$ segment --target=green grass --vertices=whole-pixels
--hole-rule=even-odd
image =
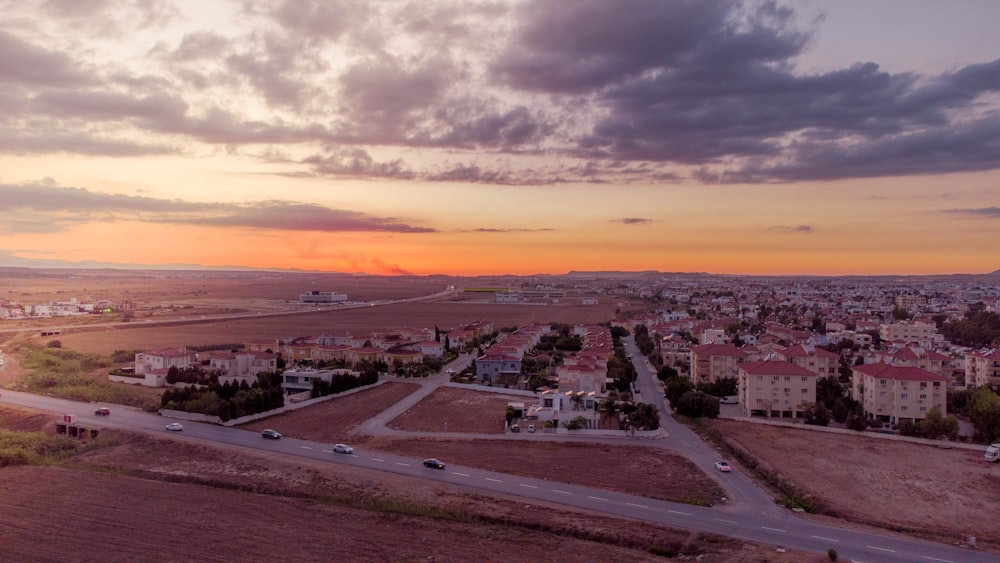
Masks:
[[[49,436],[41,432],[18,432],[0,429],[0,467],[19,465],[48,465],[60,462],[82,450],[85,446],[81,441],[64,435]]]

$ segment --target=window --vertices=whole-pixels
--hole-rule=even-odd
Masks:
[[[801,378],[802,382],[806,382],[808,378],[805,376],[804,376]]]
[[[880,397],[885,397],[887,396],[887,392],[885,391],[881,391],[880,393]]]
[[[906,411],[908,410],[908,406],[907,405],[903,405],[900,407],[902,411]]]
[[[906,393],[902,393],[901,396],[902,399],[906,399],[908,398],[908,394]]]
[[[791,392],[790,391],[790,388],[784,388],[784,392],[787,393]]]
[[[806,394],[808,393],[808,389],[806,388],[802,388],[801,391],[802,394]]]
[[[885,379],[880,379],[879,382],[880,385],[885,385],[887,384],[887,380]]]
[[[922,400],[927,398],[927,395],[925,394],[920,394],[919,397]]]
[[[920,407],[920,411],[922,412],[926,412],[927,408],[925,407]]]
[[[790,376],[785,376],[784,379],[786,381],[790,381]]]

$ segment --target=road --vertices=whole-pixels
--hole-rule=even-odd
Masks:
[[[114,405],[94,405],[5,390],[0,397],[0,402],[52,412],[72,415],[74,422],[96,428],[116,428],[168,435],[177,439],[206,441],[329,461],[449,483],[481,490],[525,497],[675,527],[706,532],[820,553],[834,547],[843,558],[860,561],[995,562],[1000,560],[998,555],[894,536],[857,531],[809,521],[774,507],[770,498],[760,506],[769,508],[742,510],[710,508],[668,502],[593,488],[516,476],[469,467],[450,465],[443,471],[423,467],[420,460],[356,448],[353,455],[333,454],[331,444],[294,439],[264,440],[255,432],[208,424],[185,422],[183,432],[171,433],[164,429],[167,420],[157,415]],[[111,416],[96,416],[93,411],[101,406],[112,408]],[[735,472],[726,476],[727,481],[746,478]],[[750,495],[744,504],[753,505]]]

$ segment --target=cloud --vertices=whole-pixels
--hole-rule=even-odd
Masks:
[[[94,192],[83,188],[57,187],[50,180],[41,183],[17,185],[0,184],[0,214],[9,229],[19,228],[23,231],[58,230],[70,224],[91,221],[137,220],[146,222],[293,231],[346,232],[434,233],[436,229],[411,225],[393,217],[380,217],[355,211],[330,208],[312,204],[277,200],[237,204],[213,202],[197,202]]]
[[[556,229],[548,228],[538,228],[536,229],[520,228],[503,229],[499,228],[488,228],[483,227],[469,230],[461,230],[457,232],[493,233],[510,233],[533,232],[552,232]]]
[[[32,86],[77,86],[89,83],[91,79],[79,63],[63,53],[48,50],[28,42],[0,28],[0,84],[17,83]]]
[[[815,230],[812,226],[804,225],[797,226],[774,226],[767,230],[776,232],[794,234],[812,234]]]
[[[653,220],[649,219],[642,218],[626,217],[628,218],[616,219],[612,222],[619,222],[626,225],[645,224],[653,222]]]
[[[208,29],[186,19],[166,0],[46,0],[40,3],[9,2],[9,23],[0,27],[0,152],[22,154],[66,153],[136,157],[158,154],[207,155],[226,151],[245,159],[271,152],[288,153],[286,176],[320,176],[505,185],[551,185],[565,183],[770,183],[997,170],[1000,160],[1000,59],[967,65],[935,75],[891,72],[870,61],[824,72],[804,73],[795,64],[812,45],[822,22],[802,24],[792,8],[769,0],[694,1],[577,0],[570,9],[560,2],[457,1],[360,3],[347,0],[243,0],[218,10],[228,19]],[[140,43],[146,52],[125,48]]]
[[[995,218],[1000,219],[1000,207],[995,207],[964,209],[954,209],[946,211],[949,213],[954,213],[980,217]]]

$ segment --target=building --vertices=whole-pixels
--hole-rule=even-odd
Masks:
[[[521,361],[519,357],[507,355],[485,354],[475,360],[476,372],[476,378],[482,381],[495,382],[502,378],[519,378],[521,370]]]
[[[224,384],[230,382],[245,382],[249,385],[256,381],[257,377],[260,373],[273,372],[277,371],[277,357],[274,353],[260,352],[213,352],[209,358],[210,368],[219,373],[219,383]]]
[[[882,363],[875,363],[852,367],[852,395],[861,402],[868,417],[895,424],[907,419],[915,422],[925,418],[928,411],[935,406],[940,408],[942,415],[946,414],[946,405],[947,379],[943,376],[915,366],[899,366]]]
[[[797,418],[802,415],[805,405],[815,402],[817,373],[788,361],[775,359],[742,363],[738,368],[738,400],[740,408],[745,415],[763,414],[769,417],[788,417]]]
[[[934,340],[934,336],[936,332],[936,325],[919,321],[912,322],[902,322],[880,325],[879,330],[880,339],[884,342],[891,342],[895,341],[910,342],[915,342],[923,346],[930,347]]]
[[[196,364],[195,354],[184,348],[166,349],[156,350],[135,354],[135,374],[139,375],[158,370],[168,370],[172,367],[182,370],[188,369]]]
[[[330,291],[312,291],[300,294],[299,301],[304,304],[325,304],[346,302],[348,297],[347,294],[340,294]]]
[[[282,381],[281,386],[286,394],[291,395],[300,393],[311,392],[313,388],[313,382],[316,380],[321,380],[331,384],[333,376],[338,374],[359,377],[360,373],[345,369],[321,370],[309,368],[286,369],[282,374]]]
[[[747,355],[744,351],[730,344],[705,344],[692,347],[690,354],[690,379],[694,384],[707,383],[713,383],[719,379],[729,377],[734,378],[738,377],[738,364],[746,359]]]
[[[779,358],[804,368],[820,376],[836,376],[838,372],[840,356],[837,354],[816,346],[805,344],[800,344],[776,351]]]
[[[977,352],[970,352],[966,354],[965,361],[966,385],[972,387],[978,387],[986,385],[995,386],[1000,386],[1000,349],[994,349]]]

